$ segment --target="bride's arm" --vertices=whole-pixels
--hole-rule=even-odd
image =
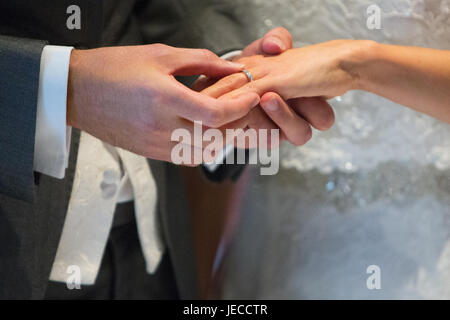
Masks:
[[[438,50],[415,47],[406,47],[381,44],[372,41],[358,40],[336,40],[320,44],[291,50],[277,57],[265,57],[257,56],[240,60],[253,75],[255,82],[245,84],[247,78],[242,74],[236,74],[225,78],[206,90],[206,93],[211,93],[215,95],[222,94],[234,96],[250,90],[258,92],[262,96],[265,92],[274,91],[286,99],[317,96],[332,97],[343,94],[350,90],[364,90],[374,93],[442,120],[450,123],[450,51]]]
[[[432,116],[450,123],[450,51],[439,50],[416,47],[408,47],[380,44],[376,44],[371,47],[362,63],[353,67],[358,78],[356,89],[368,91]]]

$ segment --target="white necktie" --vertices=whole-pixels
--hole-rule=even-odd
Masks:
[[[99,270],[103,254],[113,222],[113,216],[118,199],[119,192],[129,177],[133,187],[135,210],[139,236],[146,264],[147,273],[155,272],[164,251],[164,245],[161,239],[156,208],[157,192],[155,182],[145,158],[121,149],[109,146],[89,134],[82,132],[81,136],[74,182],[65,223],[50,277],[51,281],[66,282],[70,276],[74,266],[80,270],[81,284],[89,285],[94,284]],[[119,156],[125,168],[125,173],[122,177],[119,160]]]

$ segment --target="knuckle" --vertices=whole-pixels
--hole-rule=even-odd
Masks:
[[[160,43],[157,43],[149,45],[151,49],[159,51],[166,51],[168,48],[168,46],[164,44]]]
[[[173,48],[170,47],[164,44],[158,43],[154,44],[148,45],[148,49],[147,54],[152,58],[157,60],[158,61],[171,61],[173,58],[174,53]]]
[[[199,50],[199,54],[201,58],[209,61],[210,60],[214,59],[216,56],[213,52],[207,49],[197,49]]]

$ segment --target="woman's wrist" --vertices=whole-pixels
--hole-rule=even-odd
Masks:
[[[340,68],[348,74],[350,79],[351,79],[350,90],[364,90],[369,85],[370,77],[370,70],[373,69],[373,63],[380,57],[380,47],[381,45],[374,41],[368,40],[350,40],[351,42],[346,49],[342,51],[339,64]]]

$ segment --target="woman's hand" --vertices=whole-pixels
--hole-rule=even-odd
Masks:
[[[236,121],[227,124],[221,129],[232,128],[245,128],[257,130],[264,129],[268,130],[273,129],[280,129],[280,140],[287,140],[291,143],[298,146],[303,145],[311,139],[312,135],[311,126],[319,130],[327,130],[334,124],[334,113],[330,105],[324,100],[320,98],[310,98],[292,99],[288,101],[283,100],[276,92],[269,92],[263,97],[261,104],[262,108],[257,107],[252,109],[246,116]],[[252,60],[254,56],[263,55],[266,57],[279,54],[292,48],[292,40],[291,36],[287,30],[283,28],[275,28],[267,33],[264,37],[255,41],[244,49],[240,57],[236,57],[234,61],[243,61]],[[247,83],[246,77],[242,74],[235,74],[235,78],[229,78],[234,86],[230,87],[224,85],[228,80],[220,80],[216,78],[200,78],[194,85],[194,90],[209,94],[212,98],[218,98],[231,90],[236,89]],[[270,147],[277,147],[279,141],[274,141],[269,144]],[[219,80],[220,85],[212,86]],[[247,147],[256,147],[259,145],[250,145]],[[217,88],[217,90],[209,90],[213,88]],[[211,85],[210,89],[204,90]]]
[[[409,47],[380,44],[373,41],[359,40],[336,40],[320,44],[291,50],[275,57],[256,56],[239,60],[253,76],[254,81],[249,84],[245,75],[241,73],[230,75],[203,91],[211,96],[225,98],[234,97],[246,92],[257,92],[261,97],[261,105],[264,106],[266,92],[276,92],[284,99],[319,96],[329,98],[341,95],[350,90],[361,90],[373,93],[441,120],[450,123],[450,50],[440,50],[417,47]],[[268,114],[270,109],[264,107]]]
[[[359,57],[361,52],[371,45],[372,41],[336,40],[324,43],[296,49],[289,50],[277,56],[257,56],[241,58],[238,62],[246,65],[246,69],[252,74],[254,81],[249,83],[244,73],[234,74],[224,78],[202,92],[212,96],[233,97],[249,91],[257,92],[261,97],[268,92],[277,92],[284,100],[303,97],[315,97],[319,96],[328,98],[341,95],[350,90],[357,88],[358,76],[354,71],[359,60],[352,57]]]

